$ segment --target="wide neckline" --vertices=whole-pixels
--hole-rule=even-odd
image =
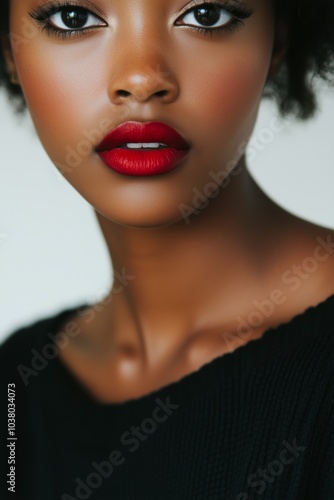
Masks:
[[[274,327],[268,328],[260,338],[251,340],[233,351],[219,356],[203,365],[198,369],[183,376],[179,379],[141,396],[121,402],[107,403],[100,402],[90,395],[76,378],[69,368],[63,363],[58,355],[54,360],[53,367],[56,372],[66,379],[66,387],[71,390],[70,400],[76,399],[79,404],[92,409],[100,409],[106,412],[131,412],[139,407],[144,408],[158,398],[173,398],[173,400],[190,399],[210,390],[217,388],[222,380],[226,380],[243,377],[247,378],[249,373],[264,363],[270,363],[282,355],[286,355],[293,350],[299,348],[301,344],[308,341],[321,334],[314,327],[312,320],[324,313],[334,311],[334,293],[315,305],[308,306],[304,311],[297,314],[289,320]],[[78,306],[67,308],[54,316],[50,326],[55,336],[59,326],[76,312],[84,310],[91,305],[85,303]],[[59,387],[60,393],[63,388]]]

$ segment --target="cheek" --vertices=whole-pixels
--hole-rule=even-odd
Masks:
[[[256,61],[254,57],[254,53],[250,53],[248,58],[246,50],[242,58],[234,58],[230,61],[225,61],[226,65],[220,73],[210,76],[212,84],[210,86],[212,91],[207,100],[207,112],[213,118],[210,124],[212,128],[212,134],[219,130],[220,137],[225,138],[226,150],[231,158],[235,159],[235,149],[239,150],[239,145],[248,139],[251,134],[255,124],[260,103],[267,72],[267,67],[268,59],[259,57]]]
[[[209,52],[204,44],[198,46],[198,50],[192,50],[192,58],[188,53],[188,58],[183,63],[185,81],[188,81],[188,108],[193,110],[193,118],[201,116],[206,120],[207,137],[217,137],[217,132],[230,141],[243,140],[251,134],[254,125],[270,66],[274,34],[274,16],[268,1],[261,11],[257,10],[255,21],[249,28],[244,27],[239,31],[224,38],[217,38],[217,43],[213,43]]]
[[[267,71],[267,60],[256,61],[250,53],[248,58],[246,51],[243,58],[236,58],[231,61],[226,61],[226,66],[217,79],[212,74],[213,89],[217,97],[216,102],[218,101],[223,113],[227,113],[228,116],[239,115],[247,112],[252,105],[260,99],[263,91],[264,77]],[[214,109],[214,103],[211,98],[212,109]]]
[[[80,152],[78,147],[83,139],[87,143],[86,131],[103,130],[99,126],[102,120],[109,120],[108,130],[112,128],[111,120],[126,121],[131,113],[123,106],[114,106],[108,96],[110,82],[115,83],[112,77],[117,63],[112,57],[114,48],[107,36],[100,35],[86,36],[76,40],[60,40],[40,34],[22,46],[16,55],[18,71],[27,103],[38,134],[45,149],[53,161],[72,167],[66,160],[68,147],[81,153],[70,174],[64,174],[72,185],[101,213],[112,219],[130,224],[137,219],[151,224],[161,221],[168,224],[181,218],[179,203],[183,202],[192,205],[194,186],[201,188],[207,181],[208,170],[219,168],[219,161],[228,159],[237,149],[237,143],[248,137],[253,126],[270,62],[272,28],[268,25],[269,16],[263,9],[252,29],[244,29],[230,36],[206,39],[202,36],[191,36],[180,31],[161,52],[155,52],[149,44],[147,54],[148,59],[152,55],[154,63],[159,63],[161,70],[174,73],[180,92],[175,102],[160,107],[152,100],[146,110],[179,124],[197,146],[188,167],[177,175],[140,183],[113,175],[92,155]],[[11,0],[11,5],[15,6],[13,19],[20,20],[25,13],[22,0]],[[132,57],[130,45],[122,45],[125,53]],[[18,20],[12,31],[20,33],[21,26]],[[140,113],[143,108],[141,104],[134,111]]]
[[[89,43],[90,53],[95,53],[92,45],[97,44],[97,40],[92,41],[88,38],[72,47],[65,46],[67,42],[61,47],[62,41],[30,43],[19,52],[16,57],[23,89],[27,104],[38,134],[44,146],[50,154],[58,155],[62,154],[61,147],[65,148],[67,144],[76,143],[84,138],[83,132],[90,129],[95,110],[101,110],[101,105],[107,98],[106,90],[103,86],[103,79],[98,71],[94,71],[94,58],[85,50]],[[83,52],[86,56],[82,57]]]
[[[206,117],[212,128],[211,133],[218,130],[225,136],[231,136],[241,125],[246,125],[247,121],[252,119],[258,108],[261,98],[266,79],[270,61],[270,56],[267,51],[260,47],[254,48],[241,47],[239,51],[237,47],[221,58],[221,64],[217,64],[217,58],[215,65],[208,65],[202,73],[196,77],[198,100],[197,113]]]

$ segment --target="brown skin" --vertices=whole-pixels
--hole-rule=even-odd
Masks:
[[[262,336],[269,327],[283,323],[334,293],[334,256],[321,262],[317,271],[303,280],[298,291],[288,293],[282,284],[283,273],[313,254],[319,236],[325,238],[333,232],[294,217],[273,203],[255,184],[247,171],[241,144],[248,140],[255,124],[262,93],[268,74],[276,71],[286,50],[286,25],[276,22],[269,0],[246,0],[245,5],[255,11],[239,31],[209,36],[194,31],[189,27],[175,27],[175,21],[194,4],[183,0],[143,0],[125,1],[95,0],[94,4],[103,11],[102,19],[108,24],[76,39],[61,39],[39,32],[16,51],[6,51],[9,69],[16,68],[36,130],[47,153],[66,178],[94,208],[106,241],[114,269],[135,277],[118,294],[120,283],[116,280],[105,304],[100,309],[88,323],[86,316],[73,317],[82,332],[60,351],[61,359],[97,401],[118,402],[141,396],[177,380],[214,359]],[[191,153],[182,166],[165,175],[140,178],[120,175],[104,166],[94,150],[106,131],[91,144],[91,148],[75,168],[64,168],[69,147],[76,150],[86,131],[99,130],[102,119],[110,120],[109,130],[128,120],[166,122],[178,130],[192,145]],[[213,172],[219,173],[231,160],[235,161],[237,175],[231,176],[230,183],[186,224],[180,211],[180,203],[193,207],[194,187],[203,194]],[[265,300],[277,288],[285,291],[288,300],[276,306],[274,312],[245,339],[237,334],[239,316],[247,317],[254,309],[253,300]],[[29,11],[44,2],[11,0],[10,32],[20,34]],[[88,339],[90,347],[86,350],[79,348],[82,339]],[[236,339],[226,342],[225,331]]]

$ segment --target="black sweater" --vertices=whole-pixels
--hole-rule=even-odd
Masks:
[[[285,500],[334,500],[334,294],[316,306],[310,307],[287,323],[268,330],[262,337],[213,360],[198,370],[146,396],[120,403],[104,405],[95,401],[59,359],[52,335],[57,333],[57,325],[76,310],[72,308],[15,331],[0,347],[1,373],[1,401],[7,407],[7,384],[15,383],[15,407],[16,419],[15,436],[7,436],[7,411],[1,412],[1,499],[13,498],[23,500],[244,500],[248,499]],[[7,457],[15,458],[15,494],[8,491],[10,466]]]

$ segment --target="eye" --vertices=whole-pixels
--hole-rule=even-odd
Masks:
[[[107,25],[100,17],[89,10],[84,5],[73,4],[71,0],[64,0],[63,3],[58,2],[51,2],[28,13],[44,31],[49,35],[66,38],[74,37],[83,35],[92,29]],[[82,1],[80,0],[72,0],[75,1]]]
[[[204,3],[201,5],[199,5],[189,10],[182,18],[187,25],[191,25],[197,27],[220,28],[230,23],[236,16],[232,13],[227,10],[223,7],[217,4],[211,3]],[[195,25],[194,22],[200,23]]]
[[[66,7],[63,7],[57,12],[49,16],[48,20],[49,24],[55,27],[62,30],[69,30],[84,29],[106,24],[102,20],[91,12],[86,9],[82,7],[70,6]]]

